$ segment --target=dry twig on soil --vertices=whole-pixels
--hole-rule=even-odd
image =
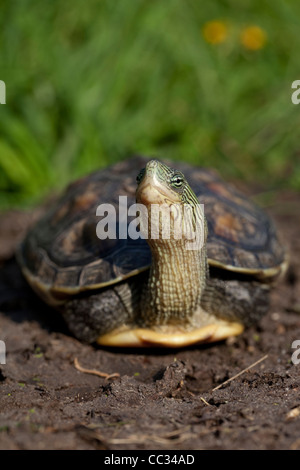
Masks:
[[[120,375],[121,374],[117,373],[110,374],[93,369],[89,369],[82,367],[79,363],[77,358],[75,358],[74,361],[75,368],[81,372],[91,374],[96,375],[103,378],[108,379],[118,377],[120,377]]]
[[[268,357],[268,355],[265,355],[260,359],[246,368],[241,371],[235,375],[219,385],[215,387],[212,391],[212,392],[221,388],[221,387],[235,379],[255,366],[257,365]]]

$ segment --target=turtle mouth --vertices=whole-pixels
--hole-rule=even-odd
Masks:
[[[155,174],[151,175],[145,175],[143,179],[139,185],[136,192],[136,198],[137,202],[142,204],[147,207],[153,204],[158,204],[160,205],[165,204],[169,205],[175,204],[179,204],[181,201],[177,194],[171,190],[159,180]]]

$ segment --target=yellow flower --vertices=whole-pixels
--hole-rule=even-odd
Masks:
[[[217,44],[221,43],[225,41],[228,35],[228,28],[226,24],[222,21],[220,20],[213,20],[215,21],[210,21],[204,24],[203,31],[203,35],[205,40],[209,43],[213,44]]]
[[[264,46],[266,42],[267,38],[266,34],[264,30],[258,26],[248,26],[242,30],[240,39],[244,47],[250,50],[258,50],[264,47]]]

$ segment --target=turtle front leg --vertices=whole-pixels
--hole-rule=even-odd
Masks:
[[[201,305],[204,310],[215,315],[217,317],[229,321],[238,322],[247,327],[259,321],[262,316],[266,314],[269,308],[269,286],[253,281],[231,280],[224,280],[216,278],[209,278],[201,300]]]
[[[88,292],[72,299],[67,301],[59,308],[71,333],[80,340],[87,343],[92,343],[97,341],[99,337],[107,334],[111,331],[119,328],[132,322],[134,311],[131,290],[127,282],[110,287],[93,294],[92,295]]]

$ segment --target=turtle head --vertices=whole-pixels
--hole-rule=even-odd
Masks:
[[[137,177],[138,188],[136,194],[137,202],[148,206],[152,204],[165,204],[169,205],[174,204],[198,204],[198,200],[181,171],[174,169],[172,169],[165,164],[156,160],[152,160],[147,163],[145,168],[140,171]]]
[[[206,229],[203,211],[195,194],[188,183],[182,172],[172,169],[165,164],[156,160],[152,160],[147,163],[145,168],[141,170],[137,177],[137,181],[138,185],[136,195],[137,202],[147,209],[141,219],[141,230],[147,239],[150,246],[159,244],[162,248],[164,244],[168,250],[170,239],[177,244],[190,240],[200,233],[206,237]]]

